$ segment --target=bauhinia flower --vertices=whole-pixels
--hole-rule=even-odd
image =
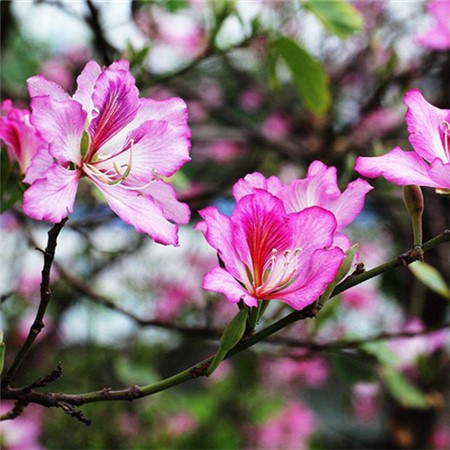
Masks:
[[[31,98],[31,121],[49,146],[49,152],[55,162],[46,170],[45,178],[35,181],[24,194],[23,209],[32,218],[54,222],[58,222],[72,212],[78,184],[82,177],[86,177],[101,191],[110,207],[125,222],[134,226],[137,231],[146,233],[156,241],[165,244],[178,244],[177,223],[181,224],[189,222],[190,212],[188,206],[177,201],[173,187],[162,179],[172,175],[189,159],[190,133],[187,123],[187,114],[185,102],[177,97],[159,102],[148,98],[138,98],[138,92],[127,61],[121,60],[102,70],[95,61],[90,61],[77,79],[78,88],[72,98],[58,85],[39,75],[28,79],[28,87]]]
[[[10,100],[4,100],[1,105],[2,115],[0,118],[0,139],[5,142],[10,161],[16,161],[19,166],[21,175],[25,175],[24,182],[31,183],[37,179],[43,177],[47,168],[52,164],[52,159],[48,152],[48,145],[42,138],[35,128],[30,122],[30,111],[15,108]],[[39,164],[33,164],[32,169],[30,166],[32,159],[39,160]]]
[[[439,109],[428,103],[419,90],[412,90],[406,93],[404,101],[408,108],[405,119],[408,127],[409,139],[414,151],[406,152],[397,147],[385,155],[377,157],[358,157],[355,166],[355,170],[364,176],[371,177],[382,176],[392,183],[403,185],[416,185],[432,187],[442,191],[450,189],[450,110]]]
[[[273,176],[267,179],[261,174],[257,172],[248,175],[236,183],[233,188],[233,195],[237,201],[244,196],[261,189],[269,192],[282,200],[287,213],[299,212],[313,206],[319,206],[333,213],[337,222],[336,231],[334,237],[334,244],[346,251],[351,245],[350,241],[341,231],[354,220],[363,208],[366,194],[373,188],[364,180],[358,179],[350,183],[342,194],[337,183],[336,167],[328,167],[320,161],[314,161],[309,167],[306,178],[295,180],[286,186],[278,178]]]
[[[282,201],[270,193],[262,190],[257,190],[253,193],[242,197],[237,203],[231,217],[220,214],[216,207],[207,207],[199,212],[204,221],[197,225],[210,245],[216,249],[224,267],[215,266],[204,278],[203,285],[205,289],[224,294],[230,302],[236,303],[242,300],[247,306],[257,306],[259,300],[279,300],[288,304],[293,308],[299,310],[312,303],[323,293],[327,286],[335,277],[344,256],[340,248],[330,248],[337,224],[333,214],[319,207],[312,207],[297,213],[287,213]]]
[[[417,42],[424,47],[434,50],[446,50],[450,49],[450,0],[431,0],[428,4],[427,10],[433,17],[435,21],[433,28],[418,36]]]

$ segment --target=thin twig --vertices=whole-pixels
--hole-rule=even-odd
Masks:
[[[34,341],[44,326],[43,319],[51,297],[50,282],[50,273],[55,254],[55,250],[57,245],[57,237],[68,219],[66,218],[54,225],[48,233],[48,240],[46,249],[43,251],[44,257],[44,263],[42,271],[42,278],[40,290],[40,304],[34,321],[31,327],[27,338],[17,354],[11,366],[2,381],[2,386],[9,386],[17,371],[25,359]]]

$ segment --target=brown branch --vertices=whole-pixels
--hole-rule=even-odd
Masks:
[[[57,237],[68,219],[66,218],[54,225],[48,233],[48,240],[46,250],[42,251],[44,255],[44,263],[42,271],[42,278],[40,290],[40,304],[34,321],[30,329],[28,336],[2,381],[2,386],[9,386],[19,368],[25,359],[34,341],[44,327],[44,316],[51,298],[50,281],[50,274],[57,244]]]

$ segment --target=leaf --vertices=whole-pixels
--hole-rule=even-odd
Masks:
[[[424,262],[416,261],[408,266],[411,271],[415,277],[431,290],[439,294],[445,298],[450,300],[450,290],[441,274],[440,275],[439,271],[430,265]]]
[[[294,41],[286,37],[282,37],[274,41],[271,48],[283,58],[290,70],[292,78],[301,99],[308,110],[317,115],[321,116],[325,114],[331,105],[331,94],[328,76],[322,66],[317,60]]]
[[[403,375],[390,368],[384,368],[381,373],[382,381],[389,392],[403,407],[418,409],[424,409],[429,406],[426,395],[415,386]]]
[[[380,341],[374,341],[372,342],[367,342],[358,347],[359,349],[368,354],[375,357],[380,364],[385,367],[391,367],[395,365],[397,358],[395,354],[390,350],[386,342]]]
[[[343,38],[345,38],[356,32],[361,31],[363,26],[363,21],[361,16],[355,8],[345,0],[306,0],[304,3],[305,8],[315,15],[329,32]]]

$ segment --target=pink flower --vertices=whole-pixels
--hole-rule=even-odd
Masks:
[[[287,136],[291,130],[292,124],[288,116],[282,113],[273,113],[266,118],[262,124],[262,133],[266,138],[275,140],[277,139],[281,139]]]
[[[308,448],[307,441],[317,428],[316,420],[312,411],[304,405],[298,402],[289,404],[276,414],[274,417],[270,418],[256,429],[254,435],[254,440],[258,448],[284,449],[301,450]]]
[[[204,278],[203,288],[224,294],[230,302],[236,303],[242,300],[247,306],[257,306],[259,300],[280,300],[299,310],[315,301],[334,278],[344,256],[343,252],[337,248],[330,249],[337,221],[330,212],[318,207],[309,208],[298,213],[288,214],[281,200],[268,192],[256,190],[253,194],[242,197],[237,203],[231,218],[220,214],[215,206],[201,210],[200,214],[204,221],[197,225],[210,245],[215,248],[224,264],[224,268],[215,266]]]
[[[2,115],[0,118],[0,138],[5,142],[10,161],[17,161],[19,165],[21,174],[26,174],[23,182],[31,183],[37,179],[43,177],[47,168],[51,165],[52,159],[48,153],[47,149],[48,145],[42,138],[35,128],[30,122],[30,114],[28,110],[24,110],[13,107],[11,100],[4,100],[1,105]],[[29,167],[33,158],[40,163],[32,168]]]
[[[379,409],[380,385],[376,383],[357,383],[352,386],[352,408],[355,416],[359,421],[368,422],[374,419]]]
[[[445,50],[450,49],[450,0],[433,0],[428,3],[428,12],[432,15],[435,20],[435,24],[432,29],[418,36],[417,43],[429,49],[436,50]]]
[[[237,201],[244,196],[256,190],[266,190],[282,200],[287,213],[298,212],[310,207],[319,206],[333,213],[338,223],[334,237],[334,244],[344,250],[350,248],[350,240],[340,231],[351,223],[361,211],[364,205],[365,196],[372,188],[365,180],[358,179],[350,183],[345,191],[341,193],[337,183],[336,168],[327,166],[319,161],[314,161],[309,167],[306,178],[294,181],[285,186],[278,178],[273,176],[266,180],[264,176],[257,172],[248,175],[236,183],[233,188],[233,194]]]
[[[42,433],[42,414],[44,410],[41,406],[29,405],[21,415],[15,419],[0,422],[0,441],[4,450],[42,450],[43,448],[39,441],[40,436]],[[0,414],[5,414],[12,410],[14,406],[14,402],[10,401],[2,401],[0,408]]]
[[[432,187],[441,190],[450,189],[450,110],[438,109],[426,101],[419,90],[412,90],[406,93],[404,101],[408,108],[405,119],[408,126],[409,140],[414,149],[414,152],[404,152],[397,146],[388,154],[378,157],[358,157],[355,166],[355,170],[368,177],[382,176],[392,183],[403,185],[411,184]]]
[[[167,430],[168,434],[172,437],[177,437],[184,436],[187,434],[193,433],[198,427],[198,422],[194,416],[188,412],[181,412],[169,417],[167,421]]]
[[[255,88],[251,88],[242,92],[239,97],[238,101],[241,108],[245,111],[250,112],[254,112],[258,110],[261,106],[264,99],[262,92]]]
[[[174,188],[161,177],[170,177],[189,159],[190,131],[187,125],[186,105],[183,100],[176,98],[160,101],[138,97],[138,92],[127,61],[122,60],[102,69],[93,60],[88,63],[77,80],[79,87],[72,98],[58,85],[39,75],[28,80],[32,111],[31,121],[49,146],[49,153],[56,161],[47,169],[45,179],[36,180],[24,195],[23,209],[32,218],[57,223],[72,212],[79,180],[86,176],[103,194],[109,205],[123,221],[134,226],[137,231],[146,233],[156,241],[165,244],[178,244],[177,223],[187,223],[190,215],[189,207],[176,201]]]

